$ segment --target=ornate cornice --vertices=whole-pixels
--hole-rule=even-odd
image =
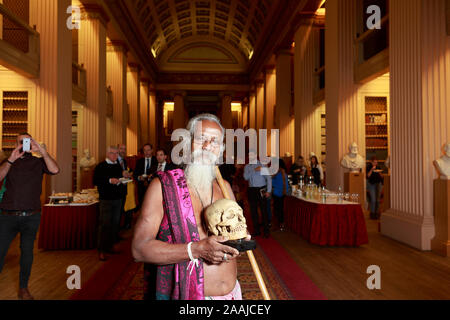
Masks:
[[[126,54],[127,54],[129,50],[128,46],[124,41],[120,40],[110,40],[106,42],[107,47],[107,51],[120,51],[125,53]]]
[[[158,76],[157,82],[162,84],[167,83],[192,84],[248,84],[249,80],[247,75],[239,74],[208,73],[160,73]]]
[[[81,20],[87,20],[98,19],[105,27],[106,28],[108,23],[110,19],[106,12],[104,11],[102,7],[96,4],[82,4],[84,5],[80,7]]]

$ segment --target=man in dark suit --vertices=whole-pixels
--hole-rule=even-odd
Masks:
[[[138,200],[138,209],[141,207],[144,197],[146,191],[149,183],[149,180],[153,173],[155,173],[157,169],[157,162],[156,157],[153,156],[153,146],[148,143],[143,146],[144,157],[138,160],[136,164],[136,167],[133,174],[134,178],[137,182]]]
[[[157,150],[156,154],[156,158],[158,163],[156,172],[163,171],[167,171],[177,169],[178,167],[174,164],[170,162],[170,163],[167,162],[167,158],[168,158],[166,151],[163,149],[161,148]]]

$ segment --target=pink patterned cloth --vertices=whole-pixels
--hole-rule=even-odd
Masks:
[[[173,244],[186,244],[200,241],[198,230],[191,200],[184,173],[181,169],[177,169],[164,172],[158,172],[157,174],[161,182],[163,197],[164,215],[157,238],[158,240]],[[188,267],[190,261],[186,261],[175,264],[161,266],[157,266],[156,277],[156,300],[204,300],[204,279],[203,262],[199,259],[198,266],[194,267],[193,271]],[[148,285],[152,280],[152,273],[144,274],[144,278],[146,285],[146,290],[153,289]]]
[[[206,295],[205,300],[242,300],[242,294],[240,285],[238,281],[236,281],[236,283],[235,287],[229,294],[222,296],[207,296]]]

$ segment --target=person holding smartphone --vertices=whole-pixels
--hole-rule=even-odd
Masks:
[[[366,172],[367,182],[367,189],[369,192],[370,198],[369,196],[370,219],[376,220],[379,216],[378,214],[379,202],[379,198],[381,193],[382,187],[382,183],[383,179],[380,174],[381,170],[378,166],[378,163],[375,156],[373,156],[367,166]]]
[[[18,297],[19,299],[32,300],[33,298],[28,288],[28,282],[31,272],[33,260],[33,249],[37,231],[39,227],[41,214],[41,206],[40,197],[42,189],[43,174],[55,175],[59,173],[60,169],[55,160],[49,155],[44,146],[38,143],[27,133],[22,133],[17,136],[16,147],[12,152],[8,159],[0,166],[0,180],[6,180],[5,185],[6,190],[0,205],[0,272],[2,271],[5,258],[11,243],[18,233],[20,233],[20,247],[21,251],[20,266],[20,278]],[[37,153],[41,155],[41,158],[36,157],[31,153]]]

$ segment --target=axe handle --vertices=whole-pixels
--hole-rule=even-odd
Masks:
[[[251,250],[247,251],[246,250],[251,265],[254,273],[256,277],[258,285],[263,296],[264,300],[271,300],[271,299],[262,276],[257,262],[252,251]],[[225,198],[227,199],[231,199],[230,195],[226,186],[225,185],[219,169],[220,168],[216,167],[216,178],[219,185]]]

